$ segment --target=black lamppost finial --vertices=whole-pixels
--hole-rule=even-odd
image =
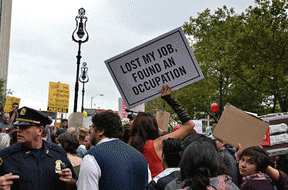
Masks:
[[[82,67],[81,68],[81,75],[79,79],[79,81],[83,84],[82,95],[82,106],[81,111],[83,114],[84,108],[84,95],[85,91],[84,84],[88,82],[89,80],[88,73],[88,69],[87,64],[88,63],[84,62]]]
[[[81,44],[87,42],[89,38],[88,31],[87,33],[86,27],[86,23],[88,19],[85,15],[85,10],[84,8],[80,8],[78,11],[78,15],[75,17],[76,23],[76,29],[73,31],[72,36],[72,40],[78,43],[78,55],[76,56],[77,60],[77,65],[76,78],[75,88],[74,105],[74,111],[72,112],[77,112],[78,93],[79,89],[79,73],[80,61],[82,57],[81,54]]]

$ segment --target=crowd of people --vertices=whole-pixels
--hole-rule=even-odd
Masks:
[[[120,116],[113,111],[109,110],[95,114],[92,118],[92,124],[90,129],[69,127],[67,119],[61,120],[61,127],[56,130],[51,124],[53,120],[36,110],[26,107],[19,108],[19,104],[13,104],[13,111],[9,113],[3,113],[3,107],[0,106],[1,127],[0,140],[0,189],[76,189],[83,190],[96,189],[129,189],[136,190],[145,189],[156,190],[160,189],[167,190],[177,189],[194,190],[225,190],[235,189],[248,190],[252,189],[275,190],[281,190],[288,189],[288,154],[271,157],[259,146],[249,147],[243,150],[240,145],[236,147],[232,147],[220,139],[202,134],[197,134],[194,128],[195,124],[179,103],[171,97],[171,88],[167,85],[162,85],[161,96],[174,111],[183,125],[177,130],[170,133],[163,133],[159,130],[156,118],[152,114],[144,112],[139,113],[129,124],[122,125]]]

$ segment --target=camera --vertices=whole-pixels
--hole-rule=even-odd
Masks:
[[[135,113],[139,113],[134,111],[127,109],[124,110],[128,113],[127,117],[129,120],[133,120],[136,116],[138,114],[133,114]]]

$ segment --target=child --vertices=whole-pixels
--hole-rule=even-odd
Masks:
[[[243,151],[240,157],[239,164],[239,170],[240,174],[242,177],[242,181],[241,190],[248,189],[261,189],[273,190],[273,186],[272,185],[267,179],[265,175],[266,170],[269,165],[272,164],[267,154],[259,147],[249,147]]]
[[[253,146],[255,147],[250,147],[245,149],[240,155],[239,164],[239,172],[242,177],[242,181],[241,190],[261,189],[270,190],[274,190],[274,188],[270,181],[267,180],[265,173],[275,182],[277,189],[287,189],[288,176],[286,174],[271,167],[273,163],[270,159],[267,154],[262,148],[258,146]]]

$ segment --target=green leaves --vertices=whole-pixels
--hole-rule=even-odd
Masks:
[[[5,104],[6,98],[4,86],[5,82],[4,80],[0,78],[0,102],[3,106]]]
[[[179,102],[183,105],[190,116],[195,118],[201,115],[201,112],[209,113],[212,102],[220,102],[220,85],[219,83],[221,71],[223,78],[223,106],[228,102],[237,107],[244,110],[260,114],[265,114],[270,112],[279,111],[279,106],[282,112],[288,112],[288,78],[287,74],[288,70],[288,36],[287,11],[288,5],[287,0],[255,0],[256,6],[249,6],[246,11],[239,14],[235,13],[234,9],[223,6],[223,8],[219,8],[213,13],[208,9],[198,14],[197,18],[190,17],[189,22],[185,22],[183,26],[184,32],[194,41],[190,40],[193,52],[205,77],[205,79],[176,91],[174,95]],[[225,47],[223,51],[219,49],[221,46]]]

